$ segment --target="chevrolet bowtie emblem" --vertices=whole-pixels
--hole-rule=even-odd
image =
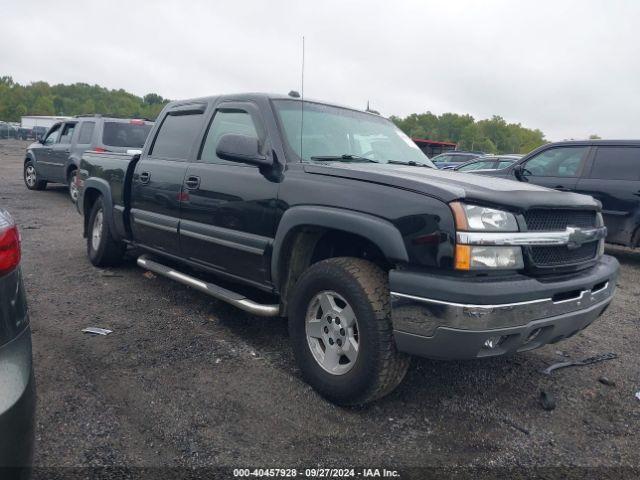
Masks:
[[[573,250],[581,247],[584,243],[595,240],[597,235],[596,234],[597,230],[590,230],[586,231],[578,227],[567,226],[566,231],[568,233],[569,239],[567,245],[567,249]]]

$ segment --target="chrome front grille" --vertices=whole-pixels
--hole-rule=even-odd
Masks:
[[[543,267],[567,265],[584,262],[591,260],[596,256],[598,247],[598,241],[584,244],[576,249],[569,249],[566,245],[531,247],[531,255],[533,263],[537,266]]]
[[[533,209],[523,214],[528,231],[550,232],[557,231],[564,231],[569,227],[575,227],[589,229],[596,227],[596,210],[544,209]],[[530,250],[532,263],[537,267],[554,267],[577,264],[590,261],[596,257],[598,249],[598,241],[593,241],[581,245],[577,248],[570,248],[566,245],[548,246],[533,246]]]

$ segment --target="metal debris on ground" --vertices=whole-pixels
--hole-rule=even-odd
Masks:
[[[543,370],[543,373],[549,375],[554,371],[558,369],[567,367],[576,366],[583,366],[617,358],[617,354],[610,352],[586,358],[582,360],[572,360],[564,362],[559,362],[554,364]]]
[[[147,271],[143,273],[143,275],[145,278],[152,279],[156,278],[156,275],[149,271]]]
[[[122,277],[122,274],[106,270],[102,270],[99,274],[103,277]]]
[[[539,401],[543,409],[547,411],[551,411],[555,409],[556,407],[556,403],[554,397],[549,393],[545,391],[540,391]]]
[[[638,400],[640,400],[640,391],[637,391],[635,395]]]
[[[83,331],[81,332],[88,333],[99,335],[107,335],[113,332],[112,331],[112,330],[96,327],[87,327],[81,330]]]
[[[602,376],[598,378],[598,380],[599,382],[605,385],[615,387],[616,385],[616,384],[612,379],[611,381],[608,377]]]
[[[524,427],[519,425],[513,421],[507,418],[502,418],[503,422],[508,425],[521,432],[527,435],[530,435],[530,431]]]

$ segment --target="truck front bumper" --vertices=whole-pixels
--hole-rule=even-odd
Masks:
[[[606,310],[614,294],[619,265],[615,258],[604,255],[594,267],[567,278],[551,280],[539,279],[523,276],[493,279],[489,277],[463,278],[456,276],[441,276],[406,270],[391,270],[390,277],[394,336],[398,350],[415,355],[439,359],[467,359],[501,355],[534,349],[569,337],[588,326]]]

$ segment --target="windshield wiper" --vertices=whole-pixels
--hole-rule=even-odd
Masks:
[[[310,157],[311,160],[318,161],[363,161],[373,163],[381,163],[372,159],[355,155],[347,154],[341,155],[314,156]]]
[[[415,161],[408,161],[406,162],[394,160],[388,160],[388,162],[386,163],[393,164],[403,165],[416,166],[429,168],[433,168],[429,166],[430,165],[420,163]]]

